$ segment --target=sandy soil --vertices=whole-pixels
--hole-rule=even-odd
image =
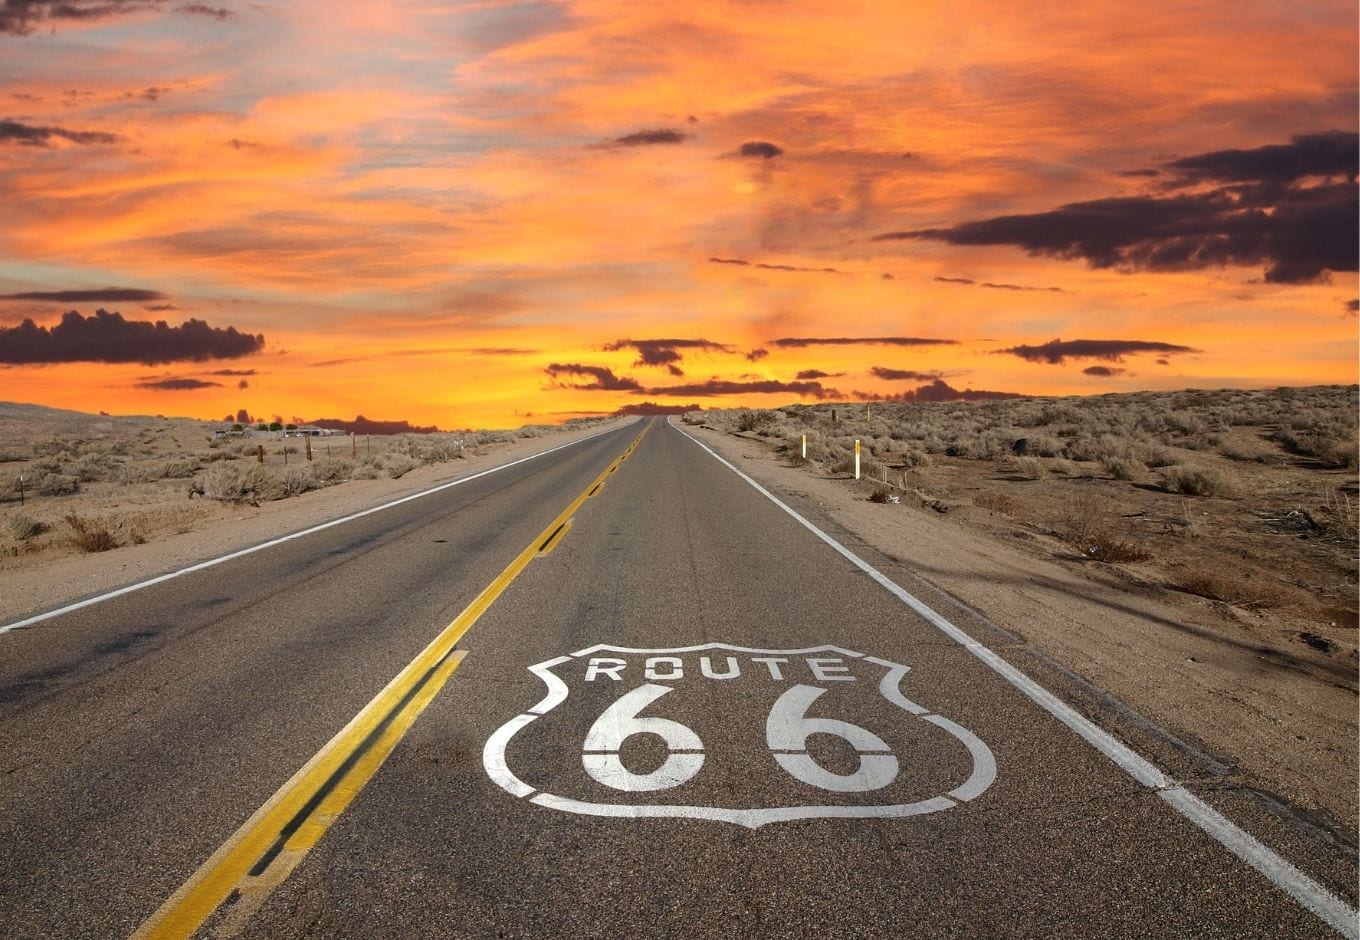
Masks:
[[[159,480],[132,486],[117,482],[89,483],[74,495],[28,498],[23,508],[15,501],[0,504],[0,571],[0,624],[101,591],[111,589],[240,549],[578,439],[636,419],[624,418],[573,430],[561,430],[523,439],[467,447],[463,458],[416,467],[399,478],[358,479],[260,505],[230,504],[188,495],[192,477]],[[146,460],[163,460],[166,454],[204,449],[216,424],[194,421],[129,418],[111,419],[57,412],[43,415],[37,430],[31,413],[0,424],[0,443],[6,444],[29,437],[91,440],[95,435],[148,437],[155,442]],[[116,549],[92,554],[81,553],[69,545],[69,527],[62,520],[68,514],[108,521],[115,532],[137,531],[139,543],[128,539]],[[21,512],[50,526],[37,548],[12,537],[5,524]],[[320,457],[328,443],[335,452],[349,453],[351,441],[337,438],[312,440],[314,450]],[[281,442],[270,438],[271,460],[279,463]],[[389,442],[375,437],[372,446],[380,450]],[[286,443],[301,449],[305,443],[292,438]],[[356,449],[362,454],[367,442],[360,437]]]
[[[795,467],[772,440],[708,427],[685,427],[772,491],[796,494],[814,502],[837,523],[1108,692],[1164,728],[1198,742],[1237,768],[1237,781],[1275,793],[1297,807],[1320,814],[1341,832],[1353,835],[1357,810],[1357,668],[1353,573],[1333,572],[1322,591],[1304,592],[1296,609],[1249,609],[1164,588],[1135,565],[1104,564],[1084,558],[1048,528],[960,502],[963,493],[1005,490],[1033,505],[1043,481],[1012,479],[977,461],[936,461],[929,473],[912,474],[899,504],[871,502],[869,495],[881,485],[809,466]],[[1183,512],[1182,498],[1129,487],[1113,507],[1122,513]],[[1196,551],[1219,551],[1218,567],[1230,570],[1239,562],[1232,539]],[[1298,637],[1308,631],[1326,631],[1327,649],[1316,649]],[[1121,504],[1129,492],[1147,496],[1139,509]],[[1251,567],[1269,567],[1270,558],[1251,557]],[[1059,490],[1047,499],[1070,501],[1070,491]]]

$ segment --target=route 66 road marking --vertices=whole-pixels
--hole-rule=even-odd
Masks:
[[[540,806],[577,814],[614,817],[674,817],[730,822],[753,829],[774,822],[825,817],[852,818],[897,818],[941,812],[982,795],[993,784],[998,770],[991,749],[971,731],[907,698],[900,688],[911,667],[831,645],[800,649],[760,649],[713,643],[690,647],[642,649],[598,645],[528,667],[549,689],[540,703],[506,722],[485,743],[482,762],[491,779],[510,794]],[[708,732],[666,715],[667,697],[683,685],[744,683],[774,699],[766,712],[723,716],[723,721],[753,723],[749,738],[763,742],[765,754],[723,754],[724,759],[786,775],[811,797],[802,805],[728,806],[672,802],[700,783],[712,753],[703,740]],[[507,751],[516,736],[563,705],[574,691],[590,692],[595,698],[616,687],[620,693],[594,719],[582,740],[565,748],[599,793],[598,801],[546,792],[525,781],[532,771],[516,772],[507,762]],[[943,782],[944,792],[907,802],[884,802],[912,755],[896,753],[887,739],[901,736],[902,728],[885,727],[883,715],[898,726],[922,721],[952,740],[951,749],[972,767],[963,780]],[[833,712],[842,698],[826,694],[846,683],[871,683],[893,710],[878,709],[874,728]],[[660,764],[647,772],[628,767],[624,743],[636,735],[652,735],[664,742],[666,753]],[[854,753],[858,766],[846,773],[823,765],[808,745],[812,735],[830,735]]]

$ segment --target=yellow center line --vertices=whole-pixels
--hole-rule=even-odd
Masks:
[[[555,549],[568,532],[573,514],[635,450],[647,433],[647,428],[541,532],[461,613],[340,731],[261,807],[132,935],[133,940],[191,937],[230,898],[232,902],[215,922],[217,936],[232,936],[240,930],[278,884],[285,879],[376,772],[466,655],[453,647],[534,558]]]

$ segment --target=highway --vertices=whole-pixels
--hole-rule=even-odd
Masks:
[[[666,419],[647,419],[418,499],[0,635],[0,934],[6,937],[238,936],[243,937],[1355,937],[1354,861],[1321,851],[1240,796],[1196,788],[1194,760],[1025,653],[1013,636],[922,588],[894,560],[881,558],[789,496],[782,507]]]

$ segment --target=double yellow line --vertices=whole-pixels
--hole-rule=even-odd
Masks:
[[[573,515],[633,453],[646,433],[646,429],[528,545],[446,628],[245,823],[133,934],[133,940],[191,937],[212,917],[212,935],[229,938],[241,930],[273,890],[283,882],[375,773],[464,658],[465,650],[454,649],[458,641],[534,558],[555,549],[569,529]]]

